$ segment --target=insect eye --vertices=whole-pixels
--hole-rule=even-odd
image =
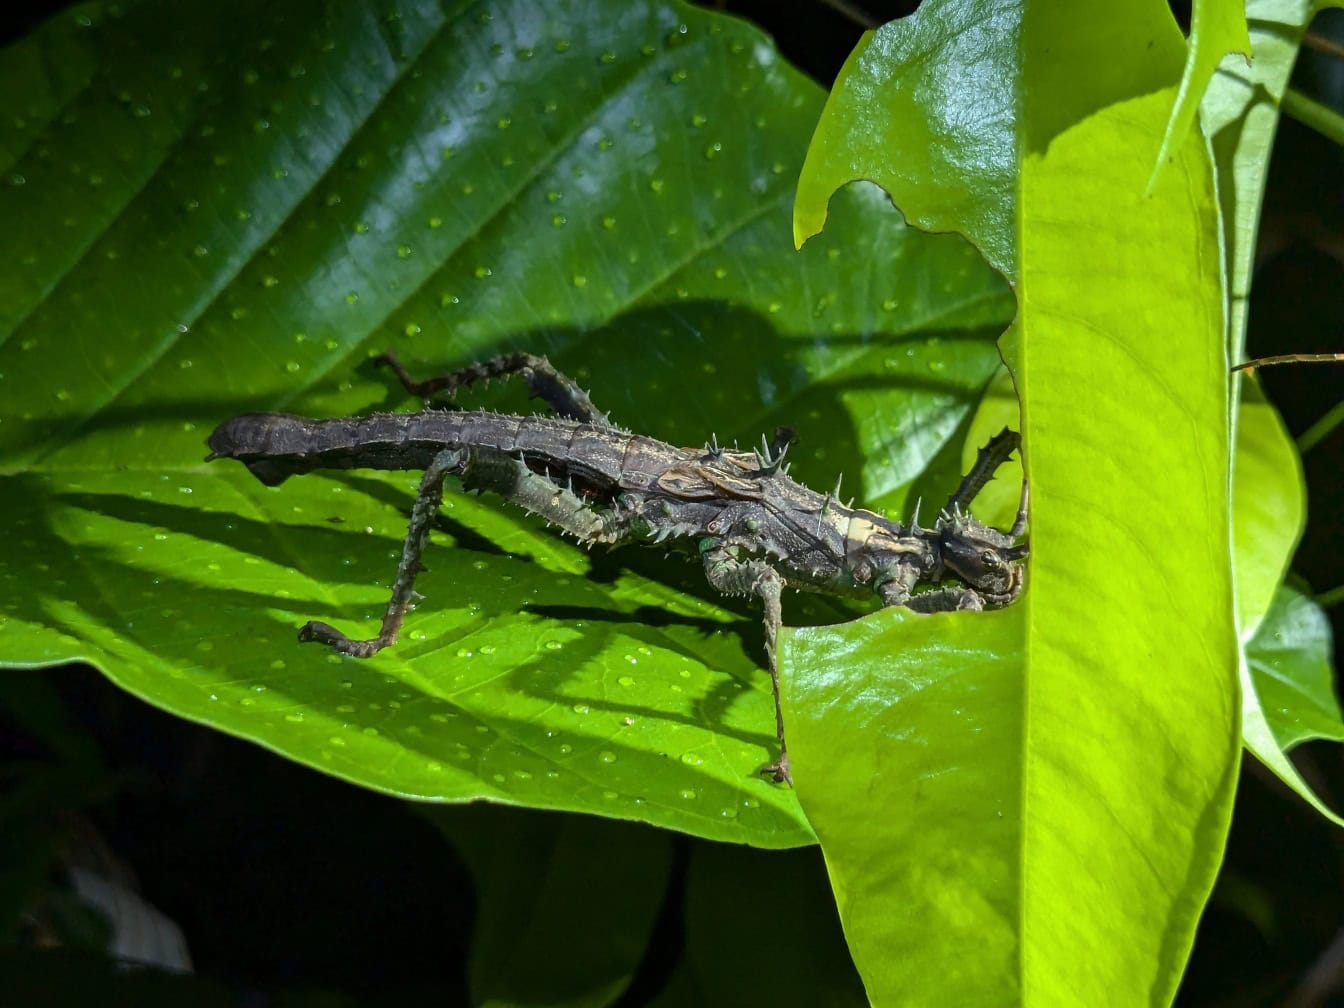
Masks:
[[[994,567],[999,565],[999,559],[996,553],[991,550],[984,550],[981,554],[980,558],[982,563],[988,567]]]

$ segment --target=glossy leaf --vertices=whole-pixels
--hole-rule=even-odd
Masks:
[[[1247,646],[1243,670],[1244,721],[1243,730],[1247,748],[1269,768],[1327,818],[1338,825],[1344,825],[1344,818],[1324,804],[1289,759],[1288,751],[1300,742],[1318,739],[1344,741],[1344,722],[1336,695],[1329,621],[1316,603],[1293,587],[1283,586],[1275,596],[1271,608]]]
[[[978,110],[948,127],[971,130],[984,120],[972,163],[1016,167],[1015,199],[989,216],[968,201],[938,219],[1011,269],[1020,311],[1004,350],[1018,390],[1032,496],[1030,573],[1025,598],[1006,613],[912,617],[882,612],[854,630],[799,630],[786,635],[786,710],[799,795],[825,849],[851,946],[871,997],[879,1003],[1166,1003],[1173,992],[1221,856],[1237,768],[1236,640],[1229,566],[1230,430],[1213,176],[1201,141],[1188,136],[1145,196],[1182,64],[1182,40],[1164,3],[1129,2],[1095,9],[1082,21],[1068,5],[986,3],[957,6],[966,24],[995,26],[985,64],[1012,68],[987,86],[936,3],[867,37],[840,77],[825,114],[847,120],[818,129],[801,184],[795,227],[806,233],[857,154],[828,148],[866,133],[885,141],[863,166],[913,221],[945,204],[918,185],[939,171],[939,155],[925,153],[925,121],[944,115],[932,77],[963,85],[956,108]],[[903,103],[934,96],[907,124]],[[917,61],[887,62],[890,53],[919,53]]]
[[[435,801],[482,800],[594,812],[772,848],[813,842],[792,792],[755,776],[776,746],[758,615],[711,592],[696,567],[640,550],[588,554],[514,511],[450,491],[402,642],[367,662],[296,644],[295,628],[313,617],[369,637],[380,619],[419,474],[317,474],[265,489],[236,463],[203,464],[205,436],[240,411],[283,409],[320,417],[417,406],[365,362],[390,346],[421,373],[520,347],[549,354],[623,424],[681,443],[757,438],[782,422],[800,426],[795,476],[830,486],[840,470],[869,503],[896,508],[931,460],[947,457],[997,359],[992,340],[1011,308],[1004,285],[959,238],[910,232],[877,191],[853,192],[836,207],[833,235],[798,256],[789,241],[793,179],[823,97],[746,24],[685,5],[648,3],[240,4],[184,7],[159,1],[74,11],[0,57],[0,75],[29,101],[6,120],[0,291],[0,510],[11,538],[0,562],[0,661],[18,667],[84,658],[143,699],[365,786]],[[530,411],[521,393],[494,388],[461,401]],[[848,610],[788,606],[788,620],[834,619]]]
[[[965,234],[995,268],[1010,276],[1016,269],[1016,244],[1013,238],[1015,197],[1015,95],[1016,55],[1002,42],[1016,31],[1017,4],[929,0],[919,10],[922,32],[904,32],[890,26],[865,34],[840,73],[808,149],[794,214],[794,236],[799,245],[824,228],[830,196],[840,186],[861,178],[879,183],[914,225],[931,232],[955,231]],[[899,67],[914,68],[907,87],[891,86]]]
[[[1277,745],[1285,751],[1305,741],[1324,739],[1344,742],[1344,721],[1335,692],[1330,624],[1323,611],[1311,598],[1292,586],[1283,586],[1276,595],[1263,625],[1247,647],[1251,678]]]

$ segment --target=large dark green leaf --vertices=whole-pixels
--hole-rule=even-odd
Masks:
[[[478,805],[452,808],[429,808],[427,815],[454,843],[473,873],[477,912],[473,929],[469,976],[473,1004],[487,1008],[542,1006],[549,1008],[595,1008],[614,1002],[626,988],[644,956],[658,914],[666,899],[673,851],[673,835],[644,826],[579,815],[559,815]]]
[[[992,339],[1011,308],[1004,286],[959,238],[910,233],[876,190],[852,191],[834,207],[831,235],[795,256],[789,238],[793,180],[823,97],[746,24],[672,3],[409,3],[177,5],[159,1],[71,12],[0,57],[0,76],[23,101],[5,117],[0,286],[0,511],[11,536],[0,562],[0,660],[17,667],[83,658],[144,699],[366,786],[436,800],[486,799],[634,818],[719,838],[783,847],[813,840],[792,793],[755,777],[776,744],[757,615],[713,595],[696,569],[636,550],[590,555],[494,501],[450,494],[418,587],[426,596],[398,646],[362,663],[294,642],[295,627],[312,617],[370,636],[383,608],[418,475],[313,475],[267,490],[234,463],[203,464],[204,438],[220,420],[245,409],[284,409],[320,416],[415,406],[365,362],[392,346],[417,370],[460,365],[509,347],[548,353],[622,423],[673,441],[750,440],[786,421],[802,430],[795,475],[830,486],[840,469],[871,504],[895,507],[934,458],[953,479],[960,432],[997,361]],[[472,401],[531,409],[494,389]],[[836,617],[789,607],[786,619]]]

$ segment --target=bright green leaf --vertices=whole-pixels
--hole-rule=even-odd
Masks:
[[[1020,654],[1026,608],[1020,605],[971,619],[919,616],[894,608],[847,626],[803,628],[788,633],[786,722],[790,731],[790,751],[800,795],[821,841],[851,951],[874,1004],[1023,1004],[1022,972],[1024,852],[1023,779],[1023,723],[1027,705]],[[1032,868],[1049,875],[1050,864]]]
[[[1176,101],[1168,120],[1154,172],[1154,177],[1185,139],[1194,123],[1200,104],[1215,70],[1228,53],[1237,53],[1248,63],[1251,50],[1244,0],[1194,0],[1190,37],[1188,41],[1185,65]]]
[[[391,347],[419,372],[462,365],[508,348],[548,353],[624,425],[681,443],[757,438],[782,422],[800,426],[795,475],[829,487],[840,470],[871,505],[897,507],[930,460],[944,456],[997,362],[992,340],[1011,308],[1004,285],[960,238],[910,232],[874,189],[837,201],[833,234],[795,255],[789,225],[793,181],[823,97],[746,24],[685,5],[609,3],[180,5],[151,1],[71,12],[0,58],[0,78],[32,101],[3,124],[14,161],[0,180],[0,257],[0,511],[11,536],[0,562],[0,661],[19,667],[83,658],[144,699],[369,788],[438,801],[490,800],[638,819],[715,838],[780,848],[814,840],[792,792],[755,776],[776,748],[758,614],[712,593],[696,567],[641,550],[589,554],[514,511],[450,491],[401,643],[366,662],[295,643],[295,628],[314,617],[369,637],[380,619],[419,474],[319,474],[265,489],[233,462],[202,463],[209,430],[240,410],[284,409],[320,417],[416,406],[365,361]],[[519,393],[493,389],[469,401],[514,410],[535,408]],[[840,610],[789,607],[789,620],[834,619]]]
[[[1234,575],[1237,587],[1238,624],[1243,642],[1248,641],[1269,609],[1306,522],[1305,488],[1299,455],[1276,409],[1266,401],[1258,383],[1250,377],[1243,379],[1241,400],[1237,418],[1233,502]]]
[[[1305,27],[1318,10],[1342,4],[1309,0],[1246,0],[1246,14],[1250,28],[1251,62],[1236,54],[1222,60],[1200,105],[1202,129],[1211,138],[1223,215],[1229,294],[1231,356],[1241,358],[1260,212],[1272,144],[1278,121],[1278,104],[1283,99]]]
[[[814,228],[847,163],[885,187],[908,218],[969,234],[992,261],[1011,267],[1020,311],[1005,353],[1015,372],[1032,494],[1030,571],[1025,599],[1007,613],[917,617],[884,613],[856,627],[792,632],[784,640],[785,710],[799,795],[825,849],[856,961],[876,1003],[1166,1003],[1173,993],[1222,852],[1237,767],[1236,640],[1229,570],[1229,430],[1216,205],[1204,146],[1186,137],[1149,197],[1144,194],[1180,73],[1182,42],[1165,4],[1132,2],[1098,9],[1081,21],[1072,5],[933,5],[868,37],[846,66],[821,126],[800,185],[795,230]],[[980,110],[980,119],[964,119],[976,165],[1017,167],[1016,198],[985,214],[973,201],[947,201],[924,146],[943,91],[931,78],[958,82],[958,108]],[[967,57],[981,24],[995,28],[978,65],[1010,68],[987,86]],[[1000,811],[1003,823],[972,827],[967,818]],[[982,184],[997,193],[1002,173],[992,166]],[[904,65],[887,62],[890,54],[919,54]],[[911,889],[925,901],[908,913]]]

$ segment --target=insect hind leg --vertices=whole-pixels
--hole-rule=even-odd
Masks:
[[[326,644],[338,652],[366,659],[396,642],[406,614],[414,597],[414,581],[422,569],[421,557],[432,521],[442,501],[443,482],[448,475],[462,472],[470,460],[466,449],[446,449],[438,454],[424,473],[412,514],[391,596],[377,637],[369,640],[352,640],[330,625],[317,621],[309,621],[299,631],[299,641],[315,641]]]
[[[573,380],[555,368],[546,357],[523,352],[508,353],[441,375],[419,380],[410,375],[393,352],[388,351],[375,358],[375,362],[391,368],[404,388],[413,395],[426,399],[442,391],[452,397],[459,388],[495,377],[521,376],[528,385],[533,398],[540,398],[557,414],[563,417],[602,426],[611,426],[609,418],[593,404],[587,393]]]

